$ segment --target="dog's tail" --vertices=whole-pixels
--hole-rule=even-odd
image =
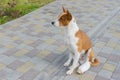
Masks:
[[[96,58],[95,58],[93,50],[92,49],[89,56],[89,60],[91,64],[91,66],[95,66],[99,65],[99,60]]]
[[[99,60],[97,58],[93,58],[93,60],[91,62],[91,66],[97,66],[99,64]]]

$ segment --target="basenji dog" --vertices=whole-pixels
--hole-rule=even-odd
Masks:
[[[79,66],[78,70],[76,71],[79,73],[83,73],[89,69],[91,65],[92,66],[97,66],[99,64],[99,60],[96,58],[95,57],[94,52],[92,48],[92,45],[90,39],[85,32],[81,31],[78,26],[77,27],[76,21],[75,19],[69,11],[63,7],[63,12],[59,15],[58,19],[50,23],[53,25],[59,27],[64,27],[66,30],[67,43],[69,48],[71,52],[70,54],[69,52],[69,57],[67,61],[64,64],[64,66],[70,66],[68,72],[67,70],[66,74],[71,75],[75,68],[77,68]],[[71,60],[73,62],[70,67]]]

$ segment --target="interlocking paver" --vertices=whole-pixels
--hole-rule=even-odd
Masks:
[[[9,68],[15,70],[24,63],[24,62],[17,60],[14,61],[10,64],[7,66]]]
[[[25,63],[19,67],[17,69],[18,72],[24,73],[31,69],[32,67],[33,69],[34,64],[31,62],[27,62]]]
[[[113,79],[118,80],[120,79],[120,75],[119,77],[120,71],[120,64],[117,64],[117,66],[116,70],[115,70],[113,75],[112,76]]]
[[[102,69],[98,74],[99,75],[108,79],[110,79],[112,76],[112,72],[111,72],[107,70]],[[104,73],[104,74],[103,75],[103,73]]]
[[[33,57],[40,53],[38,49],[34,49],[30,51],[26,54],[25,55],[32,58]]]
[[[113,51],[113,48],[108,47],[104,46],[101,51],[102,52],[108,54],[108,55],[112,53],[111,52]]]
[[[35,57],[31,59],[31,62],[35,64],[38,64],[32,68],[39,71],[41,71],[45,69],[49,69],[47,68],[51,63],[45,60],[41,59],[37,57]]]
[[[95,77],[95,80],[110,80],[106,78],[98,75]]]
[[[15,55],[16,56],[20,57],[25,55],[25,54],[29,52],[27,49],[23,49],[21,50],[16,52]]]
[[[117,55],[113,53],[113,55],[112,53],[108,59],[111,61],[116,62],[118,63],[119,60],[120,62],[120,55]]]
[[[100,48],[104,47],[105,46],[105,42],[99,42],[101,41],[97,42],[94,46]]]
[[[4,70],[0,70],[0,79],[2,79],[0,80],[5,79],[7,72]]]
[[[103,67],[103,63],[100,63],[100,65],[96,67],[91,67],[90,70],[91,71],[98,73],[102,68]]]
[[[117,9],[120,7],[120,0],[110,0],[112,1],[106,0],[57,0],[55,1],[20,18],[2,25],[0,27],[0,80],[20,80],[18,79],[25,80],[89,80],[109,80],[107,79],[115,80],[119,80],[120,78],[119,76],[120,72],[120,35],[120,10]],[[66,76],[66,74],[65,74],[68,69],[63,66],[64,62],[67,60],[69,51],[64,39],[65,39],[64,30],[64,29],[55,28],[50,24],[62,10],[62,6],[63,6],[69,9],[71,13],[75,16],[78,26],[89,35],[89,33],[94,33],[90,37],[92,41],[93,45],[93,48],[96,56],[100,61],[100,65],[96,67],[92,67],[86,72],[82,75],[78,75],[74,70],[74,73],[70,76]]]
[[[32,69],[30,70],[21,76],[19,79],[24,80],[28,79],[29,80],[33,80],[39,73],[39,71]]]
[[[107,46],[114,48],[115,47],[117,43],[110,40],[109,42],[108,40]]]
[[[37,75],[37,77],[33,80],[49,80],[50,78],[50,76],[46,73],[48,72],[41,72],[41,73]],[[58,78],[57,77],[57,79],[58,79]]]
[[[87,79],[94,80],[95,76],[94,76],[90,74],[83,74],[85,75],[81,75],[80,74],[79,79],[84,80],[89,80]]]
[[[116,66],[112,64],[105,63],[103,67],[103,69],[108,70],[112,72],[115,70]]]
[[[7,74],[5,79],[8,80],[15,80],[13,79],[17,80],[21,75],[21,73],[19,73],[19,72],[7,69]]]
[[[109,58],[110,55],[106,54],[108,53],[102,52],[100,51],[98,54],[98,56],[103,56],[101,57]]]
[[[4,67],[5,69],[5,64],[1,63],[0,64],[0,69],[1,71]]]
[[[0,55],[0,62],[6,65],[8,65],[12,62],[16,60],[17,59],[13,57],[9,57],[5,55]]]
[[[101,63],[104,63],[108,60],[106,58],[99,56],[98,55],[98,59],[99,59]]]
[[[2,54],[5,54],[3,55],[10,56],[16,52],[18,50],[15,48],[13,49],[8,50]]]

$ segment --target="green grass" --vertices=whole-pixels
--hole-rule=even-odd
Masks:
[[[35,10],[41,7],[42,6],[43,6],[55,0],[3,0],[5,1],[1,0],[0,1],[0,24],[3,24],[9,21],[20,17],[28,13],[30,13],[30,12]],[[15,6],[14,4],[15,2]],[[8,4],[9,3],[11,4]]]

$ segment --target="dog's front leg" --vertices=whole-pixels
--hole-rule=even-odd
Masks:
[[[70,73],[71,75],[74,70],[79,64],[78,62],[80,57],[80,53],[78,52],[76,52],[73,59],[73,63],[69,70],[65,73],[69,75],[70,75]]]
[[[69,58],[68,59],[64,64],[64,66],[69,66],[73,58],[73,54],[71,53],[69,53]]]

